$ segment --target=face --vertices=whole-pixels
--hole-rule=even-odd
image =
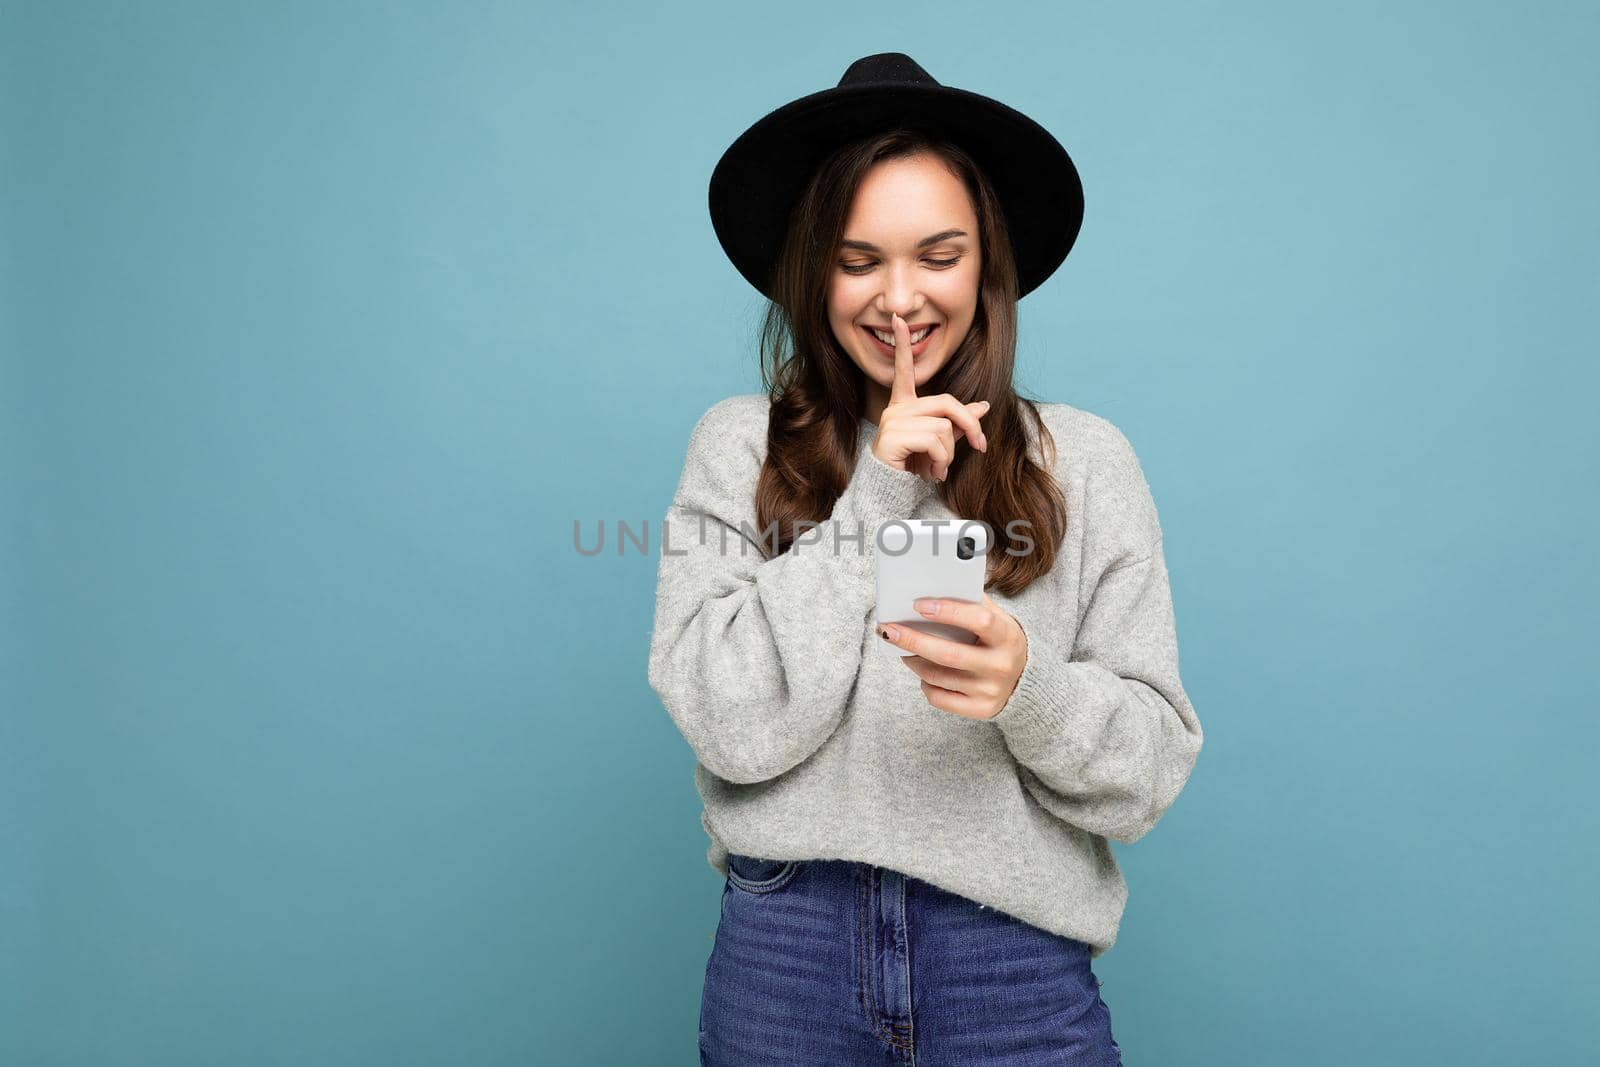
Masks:
[[[828,293],[828,315],[834,336],[867,378],[870,415],[875,416],[887,401],[895,370],[891,313],[898,313],[912,329],[915,379],[919,387],[937,371],[963,341],[976,315],[981,264],[976,213],[963,183],[938,158],[926,155],[880,162],[869,171],[858,190],[846,222],[843,244],[834,262]],[[881,345],[869,328],[880,328],[890,343]],[[918,342],[919,331],[931,327],[933,332]]]

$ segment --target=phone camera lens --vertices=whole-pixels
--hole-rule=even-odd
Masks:
[[[963,560],[973,558],[975,551],[975,540],[970,537],[962,537],[958,539],[958,558]]]

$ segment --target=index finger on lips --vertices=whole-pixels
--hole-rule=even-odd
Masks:
[[[908,324],[896,314],[892,316],[892,327],[895,338],[895,368],[889,403],[902,403],[916,398],[914,370],[914,362]]]

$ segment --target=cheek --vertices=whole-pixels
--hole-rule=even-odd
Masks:
[[[852,285],[848,279],[837,277],[828,287],[827,298],[830,314],[840,318],[848,318],[854,315],[859,306],[871,297],[859,291],[861,287]]]
[[[828,294],[827,301],[827,313],[830,321],[837,327],[842,328],[848,325],[853,315],[852,307],[844,294],[835,289]]]
[[[961,276],[948,278],[948,283],[939,287],[937,298],[953,314],[969,313],[976,308],[978,299],[977,272],[963,272]]]

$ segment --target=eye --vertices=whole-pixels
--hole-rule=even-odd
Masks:
[[[864,264],[841,264],[841,269],[848,274],[858,275],[863,274],[872,268],[872,263]],[[946,269],[955,265],[959,262],[961,257],[959,255],[952,258],[942,259],[929,259],[925,262],[940,269]]]

